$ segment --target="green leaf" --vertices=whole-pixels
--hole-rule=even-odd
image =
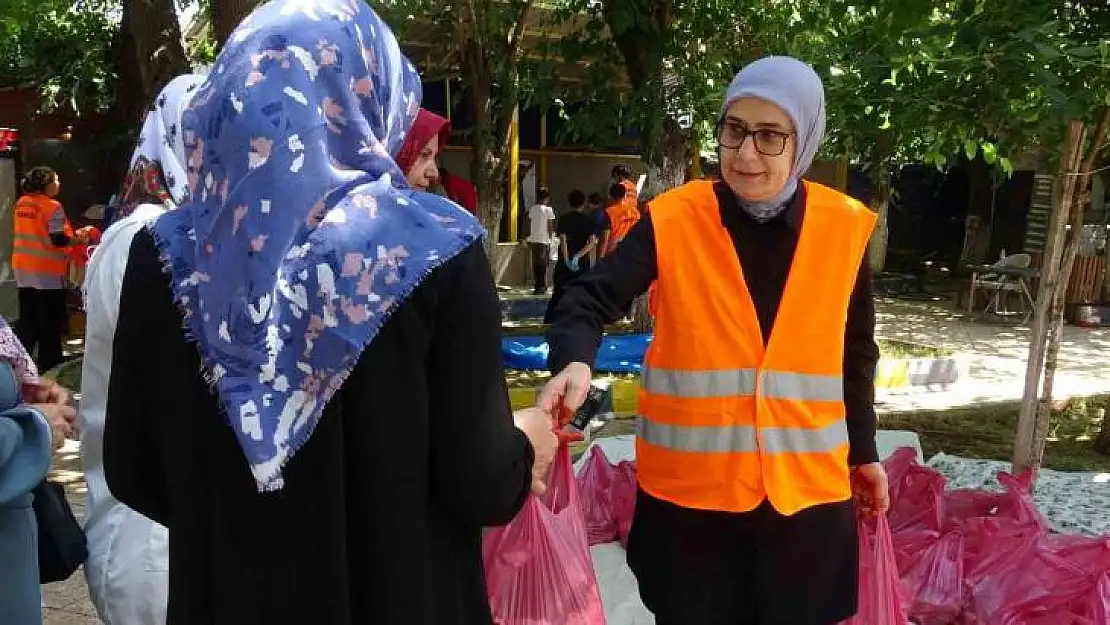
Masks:
[[[1034,44],[1034,48],[1047,60],[1056,60],[1062,56],[1059,50],[1043,43],[1037,42]]]
[[[978,152],[978,146],[976,142],[972,140],[966,140],[964,144],[964,150],[966,155],[969,160],[973,160]]]
[[[1092,58],[1099,55],[1098,48],[1093,46],[1081,46],[1072,48],[1067,51],[1068,54],[1079,58]]]
[[[998,158],[996,146],[992,143],[985,143],[981,146],[982,149],[984,160],[989,164],[993,165]]]
[[[1012,162],[1007,158],[1003,157],[998,160],[999,165],[1005,174],[1010,175],[1014,170]]]

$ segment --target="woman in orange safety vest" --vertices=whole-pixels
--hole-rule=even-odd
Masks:
[[[88,243],[88,230],[74,232],[61,205],[56,199],[60,189],[60,176],[48,167],[37,167],[26,173],[21,186],[22,196],[17,199],[14,209],[14,232],[12,266],[18,289],[19,318],[15,326],[16,334],[29,353],[34,354],[37,346],[36,364],[41,372],[49,371],[63,361],[63,337],[66,321],[66,304],[65,293],[70,250],[73,243]]]
[[[887,482],[875,446],[874,371],[879,354],[874,338],[874,313],[866,249],[876,218],[865,206],[837,191],[800,179],[812,163],[825,131],[824,91],[819,76],[805,63],[786,57],[767,57],[742,69],[728,89],[718,126],[721,181],[696,180],[654,198],[650,210],[594,270],[567,287],[549,329],[549,366],[556,374],[539,396],[540,407],[569,415],[581,405],[590,383],[591,369],[604,325],[618,318],[633,299],[650,289],[656,332],[645,356],[638,410],[641,421],[636,443],[638,492],[627,557],[644,602],[661,625],[831,625],[856,613],[858,566],[856,516],[880,514],[888,508]]]

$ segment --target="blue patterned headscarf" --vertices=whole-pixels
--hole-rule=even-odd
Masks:
[[[234,430],[261,491],[282,488],[282,468],[311,435],[325,407],[392,312],[429,273],[484,235],[475,218],[445,199],[406,188],[405,178],[393,159],[417,113],[422,95],[418,73],[401,53],[391,30],[360,0],[274,0],[255,10],[235,31],[184,115],[189,201],[159,219],[151,228],[172,277],[174,295],[184,314],[186,327],[202,354],[205,371]]]

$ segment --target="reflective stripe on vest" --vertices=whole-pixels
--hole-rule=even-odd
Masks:
[[[757,389],[758,370],[754,369],[736,369],[691,371],[650,367],[643,370],[643,389],[659,395],[693,399],[736,396],[755,396]],[[843,400],[843,380],[841,376],[830,376],[771,371],[764,371],[759,395],[766,398],[837,402]]]
[[[675,451],[699,453],[753,453],[761,450],[766,453],[824,453],[832,451],[849,442],[845,420],[838,420],[821,429],[790,428],[774,427],[757,428],[745,425],[725,426],[682,426],[641,419],[638,434],[648,443]]]
[[[17,254],[25,254],[49,260],[60,261],[64,261],[68,258],[64,249],[56,247],[49,239],[29,234],[15,234],[13,237],[13,244]]]

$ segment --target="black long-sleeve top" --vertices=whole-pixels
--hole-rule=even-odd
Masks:
[[[170,602],[167,624],[299,625],[303,624],[492,625],[481,562],[481,527],[507,523],[519,512],[529,491],[534,453],[526,437],[514,425],[500,358],[500,307],[487,259],[479,242],[435,270],[389,318],[327,407],[310,439],[284,469],[284,489],[260,495],[233,432],[202,376],[198,351],[187,338],[151,236],[143,230],[134,239],[123,284],[108,395],[104,455],[107,483],[120,501],[169,528]]]
[[[548,365],[554,372],[573,362],[584,362],[592,367],[605,325],[623,317],[632,301],[647,290],[657,275],[655,236],[650,214],[643,217],[622,242],[615,252],[605,257],[593,270],[570,284],[554,312],[552,325],[547,334],[550,351]],[[806,207],[804,185],[799,185],[799,191],[784,212],[765,223],[759,223],[742,210],[735,196],[726,184],[718,182],[714,187],[720,209],[722,223],[733,240],[756,311],[764,340],[768,340],[775,321],[796,247]],[[852,466],[879,461],[875,440],[874,381],[879,352],[874,338],[875,316],[869,261],[865,256],[859,269],[847,316],[843,373],[846,416],[850,445],[849,461]]]

